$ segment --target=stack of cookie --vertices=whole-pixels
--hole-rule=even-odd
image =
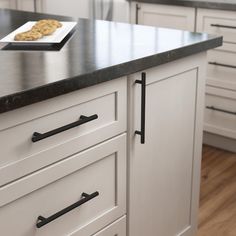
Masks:
[[[58,28],[62,27],[62,25],[59,21],[52,19],[44,19],[39,21],[32,27],[32,29],[31,30],[17,34],[14,39],[16,41],[35,41],[45,36],[47,36],[53,34],[57,29]]]

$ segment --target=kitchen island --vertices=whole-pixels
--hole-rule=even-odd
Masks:
[[[0,234],[26,236],[39,235],[132,236],[155,235],[194,235],[197,227],[197,215],[199,191],[205,80],[206,50],[222,45],[222,37],[171,29],[80,19],[74,33],[63,46],[50,51],[36,50],[7,50],[4,44],[0,53],[0,141],[1,145],[0,168]],[[62,21],[71,19],[55,16],[6,10],[0,10],[1,38],[27,21],[45,18],[55,18]]]

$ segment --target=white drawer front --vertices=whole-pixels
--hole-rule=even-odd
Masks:
[[[11,112],[0,115],[0,138],[1,146],[0,169],[0,186],[4,184],[27,174],[57,161],[69,155],[82,150],[125,131],[126,127],[126,78],[121,78],[116,80],[98,85],[69,94],[36,104]],[[97,114],[97,118],[88,122],[51,136],[36,142],[31,141],[34,131],[43,134],[56,129],[75,122],[79,120],[81,116],[90,117]]]
[[[125,216],[120,219],[107,227],[99,232],[93,235],[94,236],[126,236],[126,218]],[[80,235],[72,235],[75,236],[82,236]]]
[[[198,9],[197,20],[197,31],[200,32],[206,32],[208,33],[222,35],[223,37],[223,41],[225,42],[232,43],[236,43],[236,16],[235,12],[227,11],[214,10],[204,9]]]
[[[168,28],[172,28],[185,30],[194,31],[195,12],[194,8],[175,6],[162,5],[154,4],[142,3],[138,5],[140,6],[140,8],[138,12],[138,23],[140,24]]]
[[[91,235],[112,222],[124,215],[126,210],[126,134],[122,135],[88,150],[70,157],[69,158],[10,184],[0,189],[0,193],[1,197],[0,202],[0,235],[4,235],[31,236],[35,235],[40,236],[53,236],[51,235],[64,236],[73,233],[80,235]],[[90,194],[98,191],[99,195],[80,206],[57,218],[44,226],[37,228],[36,224],[38,216],[42,216],[46,218],[79,201],[83,192]]]
[[[227,89],[236,90],[236,53],[234,52],[225,51],[217,50],[210,50],[207,55],[208,55],[207,79],[207,84],[210,85]]]
[[[204,127],[205,131],[206,131],[231,138],[236,139],[236,92],[231,92],[226,90],[207,87],[206,103],[205,116],[205,125]]]

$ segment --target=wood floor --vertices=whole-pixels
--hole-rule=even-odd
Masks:
[[[200,201],[199,224],[199,228],[197,236],[236,236],[236,154],[235,154],[204,145],[203,151],[202,170],[201,190]]]

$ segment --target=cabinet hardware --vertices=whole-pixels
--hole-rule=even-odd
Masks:
[[[146,98],[146,73],[143,72],[141,75],[141,80],[136,80],[135,83],[140,84],[141,84],[141,131],[135,131],[135,134],[137,134],[141,136],[141,144],[144,144],[145,142],[145,116]]]
[[[78,126],[82,125],[98,118],[98,115],[96,114],[88,117],[86,116],[80,116],[79,120],[75,122],[71,123],[61,127],[47,132],[42,134],[37,132],[34,132],[31,140],[33,141],[31,142],[36,142],[49,137],[65,131]]]
[[[208,64],[213,65],[225,67],[229,68],[233,68],[236,69],[236,66],[232,65],[225,64],[214,62],[208,62]]]
[[[233,115],[236,115],[236,112],[234,112],[222,109],[214,107],[215,106],[206,106],[207,109],[209,109],[221,112]]]
[[[136,6],[136,10],[135,14],[136,20],[135,18],[135,23],[138,24],[138,11],[141,9],[139,5],[137,3]]]
[[[34,0],[34,12],[37,12],[37,0]]]
[[[212,28],[213,27],[225,28],[236,29],[236,27],[235,26],[231,26],[218,24],[211,24]]]
[[[82,193],[82,198],[78,201],[71,205],[52,215],[50,217],[46,218],[42,216],[39,216],[37,220],[36,227],[39,228],[40,228],[49,223],[60,217],[65,214],[80,206],[94,198],[98,196],[99,194],[99,192],[95,191],[97,192],[91,193],[93,194]]]

